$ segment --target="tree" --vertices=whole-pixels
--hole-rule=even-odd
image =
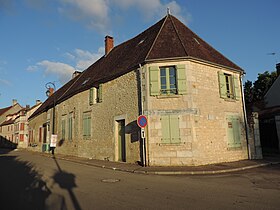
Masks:
[[[266,93],[277,78],[277,74],[276,71],[270,72],[266,71],[263,73],[259,73],[257,79],[253,84],[252,81],[247,80],[244,85],[244,89],[245,101],[247,105],[249,104],[253,104],[257,102],[263,101],[264,97]]]

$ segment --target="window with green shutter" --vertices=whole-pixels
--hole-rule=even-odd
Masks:
[[[65,140],[65,133],[66,123],[65,119],[62,119],[61,126],[62,132],[61,130],[62,134],[62,139]]]
[[[89,93],[89,105],[92,105],[97,103],[101,103],[102,101],[102,84],[99,84],[98,87],[94,87],[90,88]]]
[[[96,94],[96,101],[97,103],[101,103],[102,101],[102,84],[100,84],[97,89]]]
[[[93,103],[94,92],[94,88],[90,88],[89,91],[89,105],[92,105]]]
[[[171,143],[177,144],[175,143],[180,143],[180,139],[179,124],[179,117],[176,115],[164,115],[159,119],[161,120],[162,134],[162,143],[173,144]]]
[[[185,94],[187,93],[186,84],[186,76],[185,65],[179,65],[175,66],[161,66],[163,67],[152,66],[149,68],[150,82],[150,95],[152,96],[165,95]]]
[[[221,71],[218,72],[219,83],[220,97],[226,99],[233,99],[238,100],[240,99],[241,91],[240,87],[239,86],[239,78],[237,75],[233,75],[225,73]]]
[[[227,129],[228,143],[228,147],[231,148],[240,147],[241,145],[241,131],[240,120],[238,116],[228,116],[227,119]]]
[[[90,137],[91,135],[91,117],[90,113],[84,113],[83,116],[83,137],[86,138]]]
[[[68,123],[68,140],[72,140],[72,136],[73,126],[73,113],[71,113],[69,114]]]

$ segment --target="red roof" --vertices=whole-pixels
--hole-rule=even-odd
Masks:
[[[243,70],[209,45],[175,17],[171,15],[167,15],[157,23],[135,37],[113,48],[107,55],[102,57],[79,75],[63,86],[44,102],[41,107],[36,110],[30,119],[41,113],[46,111],[54,105],[59,103],[69,98],[78,93],[88,89],[101,83],[107,82],[138,68],[139,64],[143,65],[155,60],[168,59],[186,59],[190,58],[212,63],[223,66],[238,71],[243,72]]]

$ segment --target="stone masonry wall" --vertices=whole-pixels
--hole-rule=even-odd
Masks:
[[[125,119],[126,141],[126,162],[135,162],[140,160],[138,129],[136,125],[136,120],[139,113],[138,106],[137,77],[136,72],[131,72],[129,73],[109,82],[102,84],[102,102],[90,105],[89,102],[89,90],[84,91],[70,98],[56,106],[56,120],[58,138],[59,142],[55,152],[66,154],[97,159],[104,159],[114,161],[118,161],[117,124],[116,120]],[[83,113],[88,113],[91,117],[91,136],[88,140],[83,138],[83,130],[82,126],[83,120]],[[73,140],[68,140],[68,119],[69,115],[73,115]],[[63,117],[66,121],[66,138],[62,140],[62,129],[61,124]]]
[[[148,117],[148,127],[146,130],[148,134],[147,145],[149,165],[201,165],[222,162],[234,161],[248,158],[247,153],[247,149],[242,100],[227,100],[220,98],[219,87],[218,72],[222,70],[231,74],[238,74],[226,69],[200,62],[190,61],[184,61],[180,62],[169,62],[155,63],[145,66],[144,71],[145,79],[149,77],[149,66],[166,66],[184,64],[186,68],[187,88],[187,95],[176,95],[168,97],[164,96],[149,96],[149,83],[148,78],[143,85],[143,92],[146,98],[144,107],[145,113]],[[179,116],[180,144],[165,144],[161,142],[162,134],[162,129],[160,119],[161,116],[171,114]],[[227,128],[228,124],[225,118],[229,115],[239,116],[241,128],[241,147],[233,149],[228,147]]]

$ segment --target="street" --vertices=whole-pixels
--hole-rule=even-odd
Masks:
[[[280,203],[280,165],[275,165],[227,174],[218,175],[190,176],[165,176],[136,174],[104,169],[40,155],[41,154],[18,150],[11,151],[5,150],[0,150],[0,164],[1,168],[0,177],[0,198],[1,210],[25,209],[49,209],[54,210],[58,209],[69,210],[73,209],[78,210],[105,209],[279,209]]]

